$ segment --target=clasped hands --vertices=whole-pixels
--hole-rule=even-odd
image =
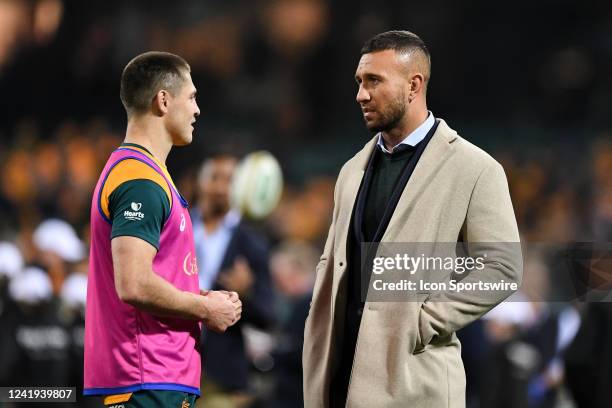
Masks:
[[[233,325],[241,318],[242,308],[242,303],[237,293],[232,291],[218,290],[220,291],[205,290],[201,290],[200,294],[203,298],[206,310],[205,315],[202,321],[207,328],[218,333],[223,333],[229,327]]]

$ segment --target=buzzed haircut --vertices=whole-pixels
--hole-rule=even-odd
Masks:
[[[143,113],[149,110],[154,97],[161,90],[166,90],[174,96],[180,89],[186,78],[185,74],[190,72],[190,66],[184,59],[177,55],[165,52],[152,51],[138,55],[127,64],[123,71],[121,78],[120,97],[129,117],[136,113]]]
[[[425,87],[428,83],[431,71],[431,59],[429,51],[422,39],[417,35],[409,31],[403,30],[393,30],[378,34],[366,41],[361,50],[361,55],[379,51],[389,50],[391,49],[404,56],[409,57],[416,56],[416,62],[424,75]]]

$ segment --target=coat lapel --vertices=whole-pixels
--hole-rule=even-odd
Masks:
[[[457,137],[456,132],[449,128],[445,121],[440,118],[440,123],[434,135],[422,155],[415,168],[413,173],[405,187],[403,192],[390,220],[387,228],[380,242],[391,242],[395,241],[402,226],[399,222],[400,219],[405,219],[405,214],[411,211],[415,202],[426,188],[432,188],[431,184],[437,170],[449,158],[452,151],[451,144]]]
[[[378,136],[374,136],[364,147],[364,148],[355,155],[353,163],[346,170],[346,175],[342,181],[338,205],[342,202],[350,203],[350,207],[348,206],[340,208],[337,218],[335,236],[336,238],[335,247],[338,248],[336,254],[340,254],[344,262],[344,267],[337,273],[333,273],[332,292],[332,305],[336,304],[339,283],[346,273],[347,256],[346,251],[347,240],[350,229],[350,224],[353,212],[355,208],[358,194],[369,161],[376,143]],[[337,263],[338,259],[332,260]],[[335,271],[336,267],[331,269]]]

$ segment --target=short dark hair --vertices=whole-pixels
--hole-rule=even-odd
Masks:
[[[212,163],[218,160],[232,160],[238,163],[241,157],[234,151],[229,148],[229,146],[222,146],[214,150],[205,158],[201,164],[197,174],[197,182],[202,183],[205,179],[207,177],[208,171]]]
[[[361,55],[377,51],[392,49],[398,52],[410,52],[417,49],[424,53],[429,58],[429,52],[423,40],[417,35],[409,31],[403,30],[393,30],[378,34],[366,41],[361,50]]]
[[[162,89],[167,90],[173,95],[179,90],[185,79],[185,73],[190,72],[190,66],[184,59],[177,55],[165,52],[153,51],[138,55],[127,64],[123,71],[121,78],[120,94],[121,100],[129,116],[135,113],[142,113],[148,110],[155,95]]]
[[[431,68],[431,59],[429,51],[422,39],[418,35],[406,30],[393,30],[378,34],[366,41],[361,50],[361,55],[379,51],[382,51],[391,49],[400,54],[407,55],[415,53],[420,53],[426,64],[425,81],[428,82]]]

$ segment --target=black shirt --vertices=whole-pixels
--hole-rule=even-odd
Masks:
[[[372,178],[365,204],[363,230],[366,241],[372,241],[380,224],[386,209],[389,203],[399,177],[417,148],[406,144],[402,144],[395,149],[393,153],[386,153],[377,146],[376,158],[373,164],[373,169]]]

